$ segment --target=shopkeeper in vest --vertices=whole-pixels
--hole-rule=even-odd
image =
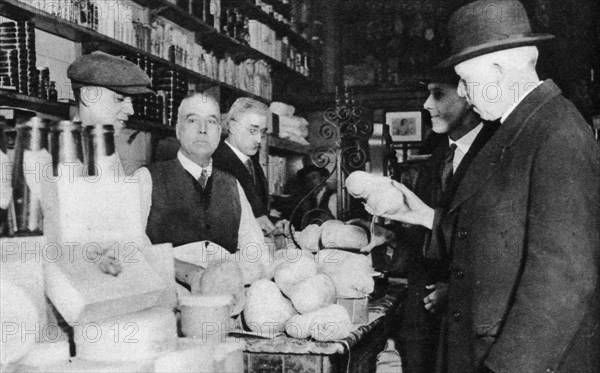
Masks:
[[[176,246],[207,240],[218,244],[231,253],[245,249],[257,250],[261,253],[266,253],[263,235],[243,189],[235,177],[213,166],[212,155],[219,143],[221,131],[219,104],[214,98],[200,93],[185,97],[178,110],[178,120],[176,126],[176,136],[181,144],[176,159],[152,164],[145,168],[141,168],[137,173],[141,188],[142,208],[143,218],[146,222],[146,233],[153,244],[165,243],[169,242]],[[178,280],[189,285],[198,274],[199,268],[176,260],[176,275]],[[260,261],[269,259],[261,256]]]

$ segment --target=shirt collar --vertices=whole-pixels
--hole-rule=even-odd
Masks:
[[[229,143],[225,140],[225,144],[227,144],[242,162],[242,163],[246,163],[250,158],[234,146]]]
[[[543,83],[543,81],[539,81],[533,88],[529,90],[514,103],[510,106],[506,112],[504,113],[500,119],[500,122],[503,123],[506,119],[518,105],[521,102],[532,92],[541,84]]]
[[[208,164],[205,168],[199,165],[187,157],[179,150],[177,154],[177,157],[180,162],[185,170],[189,172],[195,179],[199,179],[201,175],[203,170],[205,169],[208,177],[210,177],[212,173],[212,167],[213,161],[211,157]]]
[[[483,127],[483,123],[481,123],[478,125],[469,132],[456,141],[449,139],[449,145],[455,144],[460,151],[466,154],[470,148],[472,144]]]

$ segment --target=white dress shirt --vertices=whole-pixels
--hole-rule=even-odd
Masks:
[[[455,141],[449,139],[449,145],[456,144],[457,147],[454,154],[453,163],[453,172],[456,172],[457,169],[465,155],[466,155],[477,136],[483,127],[483,122],[478,125],[469,132],[459,139]]]
[[[225,140],[224,143],[231,148],[231,149],[241,161],[244,164],[251,158],[249,157],[243,153],[238,149],[234,146],[230,144]]]
[[[236,179],[236,184],[238,189],[241,207],[241,211],[240,224],[238,232],[238,250],[258,244],[262,247],[265,247],[262,231],[252,212],[252,209],[239,182]],[[142,220],[145,228],[146,227],[152,203],[152,179],[149,171],[146,167],[142,167],[135,174],[140,185],[140,195],[142,207]],[[202,172],[203,168],[188,158],[179,150],[177,157],[184,169],[190,173],[194,178],[198,179]],[[206,168],[207,174],[210,177],[212,170],[212,158]]]

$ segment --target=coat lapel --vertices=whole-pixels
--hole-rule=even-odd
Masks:
[[[496,132],[489,141],[474,158],[470,166],[464,173],[464,176],[457,190],[454,198],[450,205],[449,213],[451,213],[478,192],[497,171],[501,163],[504,154],[521,134],[523,130],[526,126],[530,117],[542,106],[548,101],[560,93],[558,88],[550,79],[537,87],[521,102],[499,127]]]
[[[241,184],[249,183],[252,184],[252,179],[250,174],[246,167],[239,158],[228,145],[221,141],[218,147],[218,152],[221,153],[219,157],[214,157],[215,166],[236,176]]]

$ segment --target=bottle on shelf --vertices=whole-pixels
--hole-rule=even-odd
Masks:
[[[99,125],[97,126],[86,126],[83,131],[84,147],[84,161],[85,167],[84,174],[91,176],[100,176],[111,172],[113,164],[112,160],[119,161],[115,159],[114,125]]]
[[[54,81],[50,81],[47,93],[47,98],[48,100],[56,102],[58,99],[58,93],[56,89],[56,84]]]
[[[48,151],[48,145],[47,128],[44,122],[38,117],[34,117],[25,123],[17,125],[17,136],[15,149],[13,174],[13,201],[9,215],[9,222],[15,235],[20,236],[30,236],[43,234],[43,220],[41,204],[41,187],[42,179],[51,176],[52,164],[51,156]]]
[[[5,121],[4,117],[0,116],[0,237],[4,237],[9,235],[8,222],[8,205],[10,201],[9,197],[12,193],[11,188],[11,179],[12,175],[7,175],[10,171],[10,161],[7,154],[7,149],[4,132],[5,127],[4,126]]]
[[[210,0],[202,0],[204,5],[203,10],[203,20],[205,24],[214,27],[214,19],[213,12],[211,11],[211,4],[214,2]],[[215,6],[213,5],[212,5],[213,8]]]
[[[50,150],[53,162],[53,172],[55,177],[66,177],[69,181],[73,177],[79,177],[84,176],[83,152],[82,143],[81,124],[69,121],[60,121],[51,128],[50,135]]]

